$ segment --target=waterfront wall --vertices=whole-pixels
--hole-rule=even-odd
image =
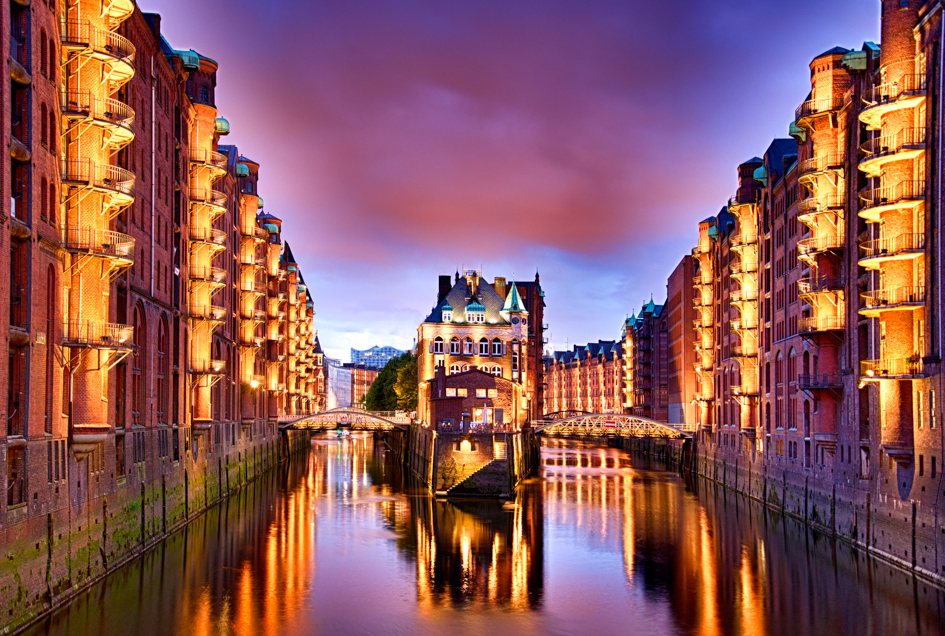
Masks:
[[[861,483],[843,483],[844,475],[820,475],[804,468],[800,461],[796,467],[780,466],[765,461],[761,453],[725,453],[696,435],[693,439],[693,472],[734,491],[743,494],[785,514],[805,522],[814,528],[941,585],[945,585],[945,528],[939,507],[878,492],[869,480],[855,480]]]
[[[228,452],[194,454],[195,462],[188,455],[181,462],[166,462],[157,458],[137,465],[134,474],[116,479],[105,476],[105,471],[82,475],[75,471],[71,480],[62,482],[60,506],[45,504],[46,512],[37,514],[25,508],[10,511],[0,532],[4,552],[0,557],[0,633],[11,633],[64,603],[99,579],[145,551],[257,477],[308,446],[309,433],[301,431],[289,431],[278,437],[257,438],[254,442],[232,447]]]

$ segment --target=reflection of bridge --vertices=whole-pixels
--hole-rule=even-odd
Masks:
[[[646,438],[690,439],[694,429],[680,425],[662,423],[643,417],[624,414],[581,414],[569,418],[552,421],[544,421],[532,422],[533,430],[537,433],[542,433],[566,436],[585,436],[592,437],[611,436]]]
[[[351,407],[342,407],[321,412],[316,414],[287,416],[280,417],[279,429],[314,430],[327,430],[341,428],[349,428],[353,430],[383,430],[406,429],[411,421],[409,416],[395,412],[380,412],[368,411]]]

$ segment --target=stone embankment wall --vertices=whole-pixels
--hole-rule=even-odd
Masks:
[[[693,472],[806,523],[815,528],[940,585],[945,585],[945,522],[938,506],[931,506],[870,490],[868,480],[844,484],[842,475],[820,475],[814,470],[805,469],[798,460],[796,467],[778,467],[764,461],[761,453],[740,454],[733,457],[713,454],[711,446],[699,444],[697,436],[693,441]]]
[[[87,473],[69,488],[69,504],[40,515],[23,515],[22,519],[15,519],[20,510],[9,511],[6,525],[0,531],[0,612],[0,633],[11,633],[71,599],[77,593],[154,545],[283,460],[308,448],[310,437],[306,431],[291,431],[279,437],[224,455],[213,457],[201,455],[199,463],[185,459],[177,469],[148,479],[142,463],[134,485],[127,484],[128,477],[119,478],[106,494],[88,495],[104,479],[101,474]]]

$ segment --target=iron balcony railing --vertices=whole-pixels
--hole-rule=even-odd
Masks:
[[[62,229],[62,245],[68,251],[86,253],[107,258],[113,258],[132,261],[134,256],[135,239],[128,235],[117,232],[84,227],[68,227]]]
[[[902,181],[894,185],[864,191],[860,194],[861,204],[861,212],[876,207],[895,204],[902,201],[917,200],[924,200],[926,188],[924,181]]]
[[[798,172],[802,175],[842,169],[844,165],[844,155],[837,153],[830,154],[809,158],[799,163]]]
[[[226,315],[226,308],[210,304],[192,303],[189,306],[189,314],[192,318],[199,319],[219,321],[224,319]]]
[[[226,207],[227,198],[225,193],[210,189],[195,188],[191,188],[190,193],[190,200],[194,203],[211,205],[219,207]]]
[[[188,229],[189,233],[189,237],[191,241],[210,243],[217,245],[225,245],[226,241],[226,233],[221,230],[213,228],[191,225]]]
[[[827,293],[839,290],[843,288],[842,280],[837,276],[820,275],[822,276],[807,277],[799,279],[797,285],[799,294]]]
[[[226,279],[226,270],[218,267],[192,267],[190,270],[190,277],[192,280],[223,283]]]
[[[61,41],[65,46],[80,47],[98,54],[103,54],[133,67],[135,56],[135,47],[129,40],[117,33],[92,26],[90,22],[77,20],[64,20],[61,25]]]
[[[811,374],[805,374],[798,376],[798,387],[802,390],[820,389],[829,388],[837,388],[843,386],[840,374],[833,371],[833,373]]]
[[[758,271],[758,261],[754,259],[747,259],[743,258],[736,262],[730,264],[730,273],[735,274],[753,273]]]
[[[876,258],[884,256],[892,256],[904,252],[920,251],[925,249],[926,241],[926,235],[923,233],[908,233],[886,238],[863,241],[860,245],[863,252],[862,259],[872,258]]]
[[[196,360],[192,361],[191,372],[197,374],[211,374],[215,375],[224,373],[226,368],[226,364],[225,360],[204,359],[205,360]]]
[[[867,108],[895,101],[903,94],[909,94],[924,93],[926,89],[926,80],[925,75],[912,74],[908,74],[895,81],[879,85],[865,92],[862,99]]]
[[[799,319],[798,328],[801,333],[814,333],[844,330],[844,321],[842,316],[814,316],[812,317],[803,317]]]
[[[926,133],[925,128],[905,128],[894,134],[877,137],[866,142],[861,145],[862,152],[867,155],[867,159],[872,157],[896,153],[908,146],[917,146],[925,144]]]
[[[758,242],[758,236],[757,232],[749,231],[744,231],[733,236],[731,240],[731,245],[735,247],[754,245]]]
[[[133,346],[134,327],[128,325],[91,321],[64,321],[63,326],[63,345],[70,346],[110,347],[120,348]]]
[[[225,170],[227,166],[227,155],[213,150],[192,149],[190,153],[190,159],[192,163],[210,166]]]
[[[795,115],[795,121],[799,121],[805,118],[824,113],[835,111],[842,109],[844,105],[844,101],[843,97],[829,97],[827,98],[813,99],[805,101],[796,108]]]
[[[820,253],[832,250],[837,250],[842,249],[844,245],[842,237],[835,235],[811,237],[798,241],[797,246],[799,255],[804,255]]]
[[[71,183],[85,183],[94,188],[109,190],[129,196],[133,196],[135,188],[135,176],[130,172],[120,167],[97,163],[89,159],[80,160],[66,160],[62,162],[62,180]]]
[[[861,293],[864,309],[876,308],[886,306],[893,306],[924,303],[926,294],[925,287],[917,286],[904,286],[896,288],[877,290]]]
[[[739,319],[735,319],[730,322],[732,330],[737,331],[749,330],[753,330],[757,329],[757,325],[755,321],[751,321]]]
[[[132,107],[116,99],[98,97],[93,95],[91,91],[67,91],[62,94],[61,107],[64,115],[77,115],[86,116],[99,121],[105,121],[114,125],[130,129],[135,120],[135,113]]]
[[[798,211],[800,215],[807,215],[826,212],[844,208],[845,198],[841,195],[832,194],[834,195],[826,195],[814,198],[803,199],[798,205]]]
[[[758,350],[756,345],[733,345],[731,348],[731,357],[736,358],[748,358],[757,356]]]
[[[743,289],[732,292],[730,296],[730,303],[738,303],[756,301],[758,294],[757,289]]]
[[[909,358],[890,358],[874,360],[865,360],[860,362],[860,373],[861,377],[873,378],[913,376],[920,376],[924,375],[924,366],[920,356],[914,356]]]

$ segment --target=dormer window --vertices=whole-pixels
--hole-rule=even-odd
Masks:
[[[485,314],[482,312],[471,312],[467,310],[467,322],[477,324],[483,324],[485,321]]]
[[[444,310],[442,313],[442,322],[447,323],[452,322],[452,311],[450,310]]]

